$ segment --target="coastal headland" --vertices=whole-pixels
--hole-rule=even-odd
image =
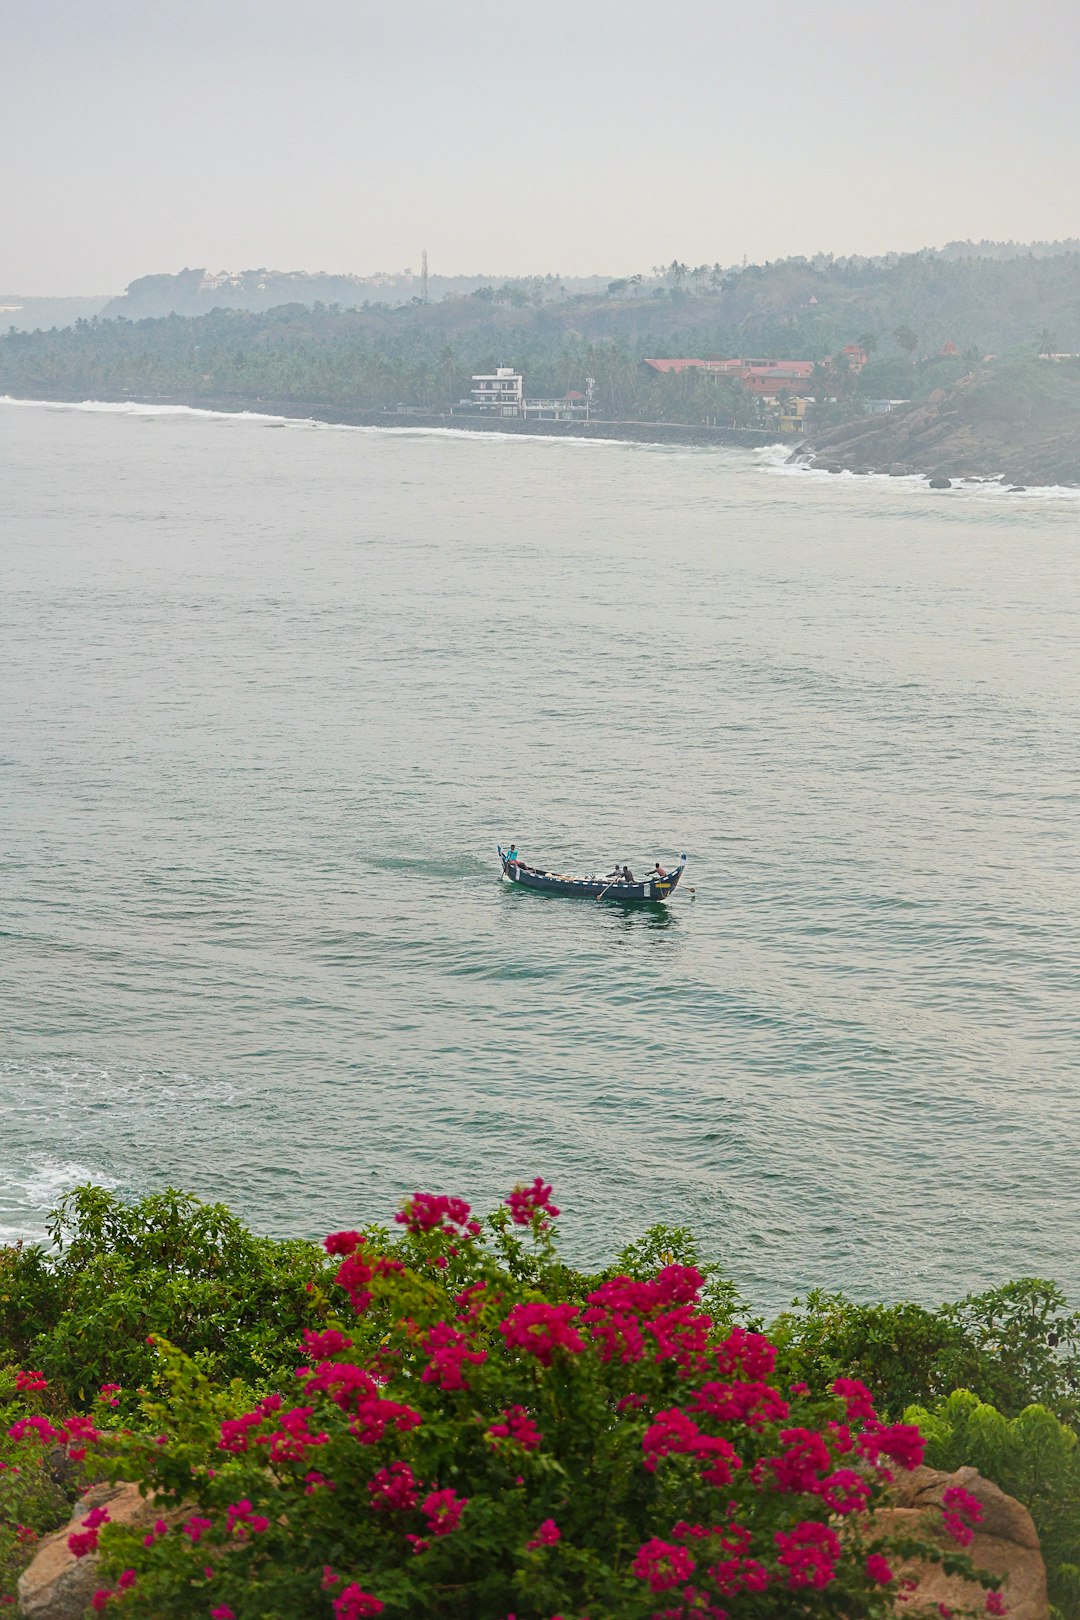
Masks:
[[[927,476],[930,480],[999,479],[1011,486],[1080,485],[1080,360],[1057,363],[1026,361],[975,369],[952,386],[933,390],[927,398],[879,416],[863,416],[812,434],[795,455],[818,470]]]

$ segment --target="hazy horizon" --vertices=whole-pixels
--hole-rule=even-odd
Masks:
[[[1074,177],[1080,150],[1071,68],[1080,45],[1080,17],[1068,0],[1035,0],[1019,18],[1010,0],[910,0],[884,14],[849,0],[822,0],[811,14],[789,0],[752,14],[723,0],[690,0],[668,21],[633,0],[594,0],[584,8],[553,0],[540,16],[486,0],[417,1],[407,10],[379,0],[316,0],[302,12],[285,0],[158,0],[40,0],[5,17],[0,136],[13,159],[0,170],[0,203],[7,226],[0,249],[0,291],[38,296],[106,295],[146,273],[262,267],[366,275],[413,267],[426,246],[433,273],[617,277],[672,259],[726,264],[824,252],[873,255],[966,239],[1055,240],[1078,233]]]

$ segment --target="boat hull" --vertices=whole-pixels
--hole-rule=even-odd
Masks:
[[[543,894],[608,901],[625,904],[665,903],[677,887],[684,869],[683,864],[667,873],[664,878],[632,883],[616,883],[601,879],[576,879],[566,875],[541,871],[537,868],[523,867],[519,862],[507,862],[499,850],[503,862],[503,874],[513,885]]]

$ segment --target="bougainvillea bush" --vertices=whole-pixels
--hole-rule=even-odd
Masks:
[[[239,1387],[214,1387],[184,1355],[159,1341],[172,1396],[145,1406],[138,1430],[109,1428],[113,1390],[104,1391],[92,1420],[25,1419],[15,1439],[90,1450],[90,1462],[157,1495],[157,1520],[137,1531],[109,1523],[107,1508],[88,1514],[69,1542],[75,1555],[99,1554],[97,1610],[158,1620],[355,1620],[382,1614],[389,1620],[689,1620],[693,1617],[872,1616],[891,1613],[914,1541],[891,1542],[876,1530],[873,1513],[895,1472],[920,1463],[924,1444],[916,1426],[881,1421],[863,1384],[840,1377],[825,1391],[784,1382],[766,1337],[712,1317],[700,1304],[704,1278],[694,1266],[662,1263],[651,1277],[610,1276],[582,1298],[561,1294],[551,1188],[537,1180],[481,1224],[461,1199],[417,1192],[396,1218],[398,1232],[339,1232],[325,1239],[334,1281],[311,1281],[310,1312],[289,1386],[247,1405]],[[944,1523],[962,1545],[979,1506],[951,1499]],[[964,1554],[933,1553],[954,1571],[968,1568]],[[1003,1612],[991,1589],[988,1612]]]

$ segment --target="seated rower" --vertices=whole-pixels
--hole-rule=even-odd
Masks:
[[[633,873],[627,865],[622,866],[621,881],[627,884],[633,884],[635,881]]]
[[[648,879],[662,879],[666,878],[667,874],[666,870],[657,862],[652,870],[648,874]]]
[[[517,849],[516,843],[512,843],[506,854],[505,860],[507,865],[516,864],[522,864]]]

